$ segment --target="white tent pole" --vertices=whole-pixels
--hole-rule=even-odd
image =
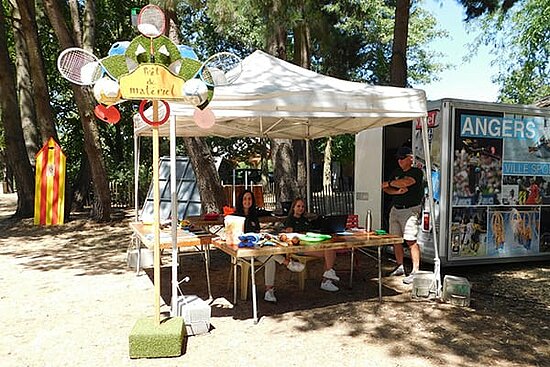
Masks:
[[[306,197],[307,195],[306,202],[306,209],[308,212],[311,205],[311,180],[310,173],[311,175],[310,168],[310,142],[309,138],[305,138],[306,152]]]
[[[233,208],[236,208],[236,170],[234,167],[233,171],[232,184],[232,202]]]
[[[178,256],[177,239],[178,215],[177,199],[176,176],[176,130],[175,115],[170,118],[170,179],[171,201],[171,228],[172,250],[172,288],[171,311],[171,316],[173,317],[177,316],[177,300],[178,296],[177,292],[178,286]]]
[[[440,263],[438,243],[438,235],[436,227],[436,218],[433,189],[432,185],[430,148],[428,134],[427,117],[421,117],[422,131],[422,137],[424,152],[424,156],[426,164],[426,173],[428,185],[428,195],[430,211],[430,221],[432,224],[432,230],[434,249],[434,273],[436,284],[436,297],[440,297],[441,293],[441,277],[440,270],[441,268]]]

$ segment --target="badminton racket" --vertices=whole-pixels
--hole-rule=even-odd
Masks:
[[[211,56],[203,63],[194,77],[199,76],[202,81],[207,85],[211,87],[229,85],[235,82],[242,72],[242,68],[241,59],[233,53],[227,52],[221,52]]]
[[[150,38],[150,62],[155,62],[154,57],[154,53],[153,38],[158,37],[164,33],[165,27],[165,17],[163,12],[159,7],[155,5],[150,4],[143,7],[138,16],[138,31],[144,36]]]
[[[100,60],[92,53],[81,48],[67,48],[61,52],[57,60],[57,68],[63,77],[73,83],[80,85],[92,85],[103,76],[103,67]]]
[[[165,30],[165,17],[163,12],[159,7],[155,5],[150,4],[143,7],[138,16],[138,31],[143,35],[149,38],[155,38],[163,34]]]

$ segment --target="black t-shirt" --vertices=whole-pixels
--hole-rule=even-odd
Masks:
[[[253,211],[247,216],[242,213],[235,213],[234,215],[245,217],[244,229],[244,233],[250,233],[248,232],[259,233],[260,231],[260,224],[256,211]]]
[[[284,222],[284,227],[287,228],[292,228],[294,233],[295,232],[302,233],[307,232],[310,228],[310,221],[303,216],[297,218],[292,215],[286,218]]]
[[[408,207],[419,205],[422,201],[424,193],[423,186],[423,171],[416,167],[411,167],[408,171],[404,171],[399,167],[394,170],[390,176],[390,180],[394,180],[409,177],[413,178],[416,183],[406,188],[409,190],[406,193],[398,195],[392,195],[393,201],[393,205]]]

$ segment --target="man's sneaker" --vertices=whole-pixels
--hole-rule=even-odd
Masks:
[[[408,285],[409,284],[413,283],[413,281],[415,276],[415,272],[411,272],[410,274],[403,279],[403,283]]]
[[[390,273],[389,276],[400,276],[405,275],[405,271],[403,265],[401,264]]]
[[[301,272],[305,269],[305,265],[299,262],[290,260],[287,266],[288,269],[293,272]]]
[[[274,288],[272,288],[265,291],[264,300],[268,302],[276,303],[277,302],[277,298],[275,297]]]
[[[339,289],[330,279],[326,279],[322,281],[321,284],[320,288],[323,290],[331,292],[335,292],[339,290]]]
[[[332,269],[328,269],[330,270],[326,270],[323,274],[323,278],[329,279],[330,280],[339,281],[340,279],[336,274],[334,270]]]

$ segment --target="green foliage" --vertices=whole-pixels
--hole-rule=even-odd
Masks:
[[[389,83],[389,73],[393,39],[394,13],[394,7],[389,5],[384,1],[362,1],[345,0],[326,5],[321,13],[325,20],[319,24],[320,28],[312,32],[317,38],[318,46],[315,50],[315,64],[319,72],[345,79],[383,85]],[[441,57],[441,53],[430,50],[427,45],[433,40],[448,35],[445,31],[439,30],[436,26],[436,18],[419,7],[413,6],[410,14],[407,58],[409,85],[429,82],[437,79],[437,74],[448,66],[436,61]]]
[[[482,42],[489,45],[493,45],[494,64],[498,66],[499,73],[495,80],[501,85],[499,100],[503,102],[511,103],[530,104],[543,97],[550,95],[550,41],[550,3],[546,0],[522,0],[506,12],[499,11],[479,18],[479,20],[472,22],[472,26],[478,26],[481,31],[478,43]]]

